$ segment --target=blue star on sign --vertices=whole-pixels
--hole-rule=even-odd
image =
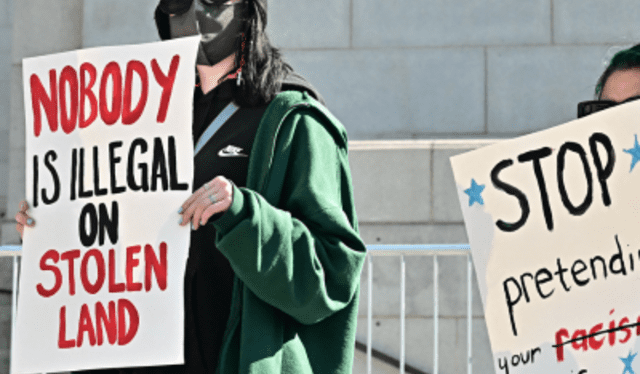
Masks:
[[[636,374],[635,373],[631,366],[634,359],[637,354],[637,352],[632,355],[631,350],[626,358],[624,358],[620,357],[621,361],[623,362],[625,366],[624,370],[622,374],[626,374],[627,373],[632,374]]]
[[[623,151],[631,155],[632,155],[632,160],[630,172],[631,172],[638,161],[640,161],[640,146],[637,139],[637,133],[635,136],[635,143],[633,148],[629,149],[624,149]]]
[[[474,179],[472,179],[471,182],[471,187],[463,191],[469,196],[469,206],[471,206],[476,202],[480,205],[484,205],[484,202],[481,195],[485,187],[485,185],[478,185]]]

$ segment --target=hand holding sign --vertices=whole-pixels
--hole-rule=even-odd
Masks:
[[[28,203],[24,200],[19,203],[19,210],[15,217],[16,223],[16,229],[19,233],[22,239],[25,226],[34,227],[36,222],[28,215],[27,211],[29,207]]]
[[[205,225],[211,217],[215,214],[224,212],[230,207],[233,200],[233,185],[229,180],[221,176],[219,176],[206,183],[200,188],[186,201],[182,205],[179,211],[181,215],[179,222],[183,227],[190,223],[195,231],[201,226]]]

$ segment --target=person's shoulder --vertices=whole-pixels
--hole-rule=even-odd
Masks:
[[[299,126],[320,126],[325,128],[332,136],[339,147],[346,147],[347,141],[347,133],[341,122],[327,108],[322,97],[312,84],[299,74],[292,71],[282,80],[280,92],[269,102],[262,119],[260,130],[260,135],[272,137],[277,134],[282,135],[283,131],[291,134],[297,130]]]
[[[328,120],[339,124],[339,122],[330,112],[326,107],[324,100],[318,90],[306,79],[295,71],[291,71],[283,80],[281,86],[281,90],[271,103],[271,106],[280,110],[287,112],[293,109],[298,109],[311,108],[326,116]]]
[[[295,91],[308,93],[312,97],[316,100],[324,105],[325,103],[323,98],[319,91],[305,78],[301,75],[294,71],[290,71],[285,77],[282,81],[281,88],[281,92]]]
[[[346,130],[340,121],[320,102],[308,92],[304,91],[290,90],[283,91],[276,96],[269,106],[267,114],[271,119],[279,118],[281,123],[285,122],[289,124],[289,128],[292,130],[299,126],[321,126],[325,128],[327,132],[331,134],[337,144],[342,146],[346,146],[347,140]]]

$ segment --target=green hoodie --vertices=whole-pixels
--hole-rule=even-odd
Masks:
[[[360,273],[365,257],[365,245],[359,237],[347,153],[346,129],[325,108],[306,93],[288,91],[280,94],[270,104],[261,120],[249,161],[247,188],[234,187],[232,206],[213,224],[217,231],[216,246],[228,259],[236,275],[231,306],[218,367],[218,373],[292,373],[352,373],[358,306]]]

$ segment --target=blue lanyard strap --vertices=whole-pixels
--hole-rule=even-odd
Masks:
[[[219,129],[239,108],[232,100],[222,111],[211,123],[200,137],[198,140],[194,150],[194,158],[198,153],[215,133]]]

